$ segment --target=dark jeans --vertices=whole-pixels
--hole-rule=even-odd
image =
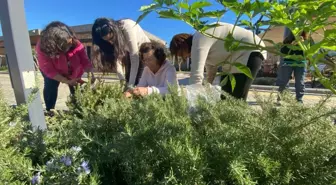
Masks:
[[[56,104],[58,93],[58,89],[60,82],[57,81],[48,77],[42,73],[44,80],[44,84],[43,95],[46,107],[46,110],[49,111],[52,109],[54,109]],[[76,93],[75,92],[75,88],[73,86],[69,86],[70,92],[72,94]]]
[[[129,55],[128,54],[123,58],[123,62],[125,66],[125,72],[126,82],[129,82],[130,77],[131,63]],[[139,57],[139,64],[138,71],[136,77],[135,83],[134,85],[136,86],[138,84],[141,77],[142,73],[144,69],[144,65],[142,61],[141,61]]]
[[[248,93],[253,81],[254,80],[249,78],[249,77],[242,73],[236,73],[238,74],[233,74],[236,80],[236,85],[233,91],[231,85],[230,81],[228,81],[226,85],[222,86],[222,90],[228,93],[234,97],[238,99],[241,99],[246,100],[248,95]],[[255,78],[262,64],[263,58],[262,54],[258,52],[252,52],[249,57],[247,64],[247,66],[250,70],[253,78]],[[221,81],[227,76],[225,75],[221,77]],[[222,96],[222,100],[226,98]]]
[[[306,67],[302,67],[292,66],[286,65],[282,62],[278,72],[277,82],[277,86],[279,86],[279,92],[281,93],[286,89],[288,88],[288,83],[290,79],[293,72],[294,72],[295,82],[296,99],[301,102],[304,95],[305,89],[305,83],[304,83],[306,71]]]

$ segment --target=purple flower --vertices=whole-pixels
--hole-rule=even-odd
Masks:
[[[40,180],[40,172],[38,172],[38,173],[34,175],[31,181],[31,182],[33,185],[38,184],[39,184]]]
[[[75,151],[77,153],[81,151],[82,150],[81,147],[77,146],[73,146],[72,148],[71,146],[71,150]]]
[[[89,166],[88,162],[87,161],[83,161],[81,164],[81,166],[85,173],[88,174],[91,172]]]
[[[71,166],[72,162],[70,157],[66,156],[62,156],[60,160],[60,162],[64,163],[66,166]]]

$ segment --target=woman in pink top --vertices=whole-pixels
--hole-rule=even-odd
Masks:
[[[74,91],[74,86],[82,82],[81,77],[85,71],[92,74],[92,80],[94,80],[91,63],[89,60],[84,47],[79,41],[72,30],[68,26],[61,22],[55,21],[57,22],[52,22],[41,32],[41,38],[37,44],[36,49],[39,67],[44,78],[44,87],[43,94],[46,106],[46,110],[49,111],[55,107],[58,91],[58,87],[61,82],[69,85],[70,91],[73,95]]]
[[[137,87],[132,90],[127,91],[125,94],[126,97],[130,97],[133,95],[140,96],[144,96],[149,95],[153,93],[157,93],[163,95],[169,93],[168,88],[169,85],[177,85],[176,69],[170,62],[166,60],[166,55],[164,49],[164,47],[157,43],[145,43],[140,46],[139,54],[140,52],[140,60],[144,63],[145,67]]]

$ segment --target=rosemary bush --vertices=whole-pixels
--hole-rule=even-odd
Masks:
[[[289,184],[293,185],[334,184],[336,175],[336,129],[332,121],[335,116],[335,108],[324,106],[323,102],[315,106],[307,106],[295,103],[294,99],[285,96],[282,107],[276,107],[273,102],[266,100],[259,100],[260,108],[256,109],[241,101],[229,97],[224,101],[210,103],[200,98],[191,110],[185,96],[179,96],[176,90],[172,89],[172,93],[164,98],[158,95],[130,100],[123,97],[119,84],[100,84],[94,90],[84,89],[76,94],[76,99],[69,99],[69,112],[57,112],[55,116],[47,119],[49,129],[44,132],[32,132],[27,121],[27,110],[25,106],[14,109],[10,108],[2,101],[0,102],[1,118],[0,132],[1,136],[0,165],[0,180],[6,184],[133,184],[212,184],[240,185],[253,184]]]

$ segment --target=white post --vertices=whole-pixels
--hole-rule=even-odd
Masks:
[[[45,120],[39,91],[32,97],[30,97],[36,86],[35,78],[36,74],[33,59],[29,35],[25,18],[24,5],[24,0],[0,0],[0,16],[2,29],[4,37],[4,43],[12,84],[14,91],[17,104],[22,104],[29,103],[28,107],[29,117],[34,130],[39,129],[43,130],[47,129]]]

